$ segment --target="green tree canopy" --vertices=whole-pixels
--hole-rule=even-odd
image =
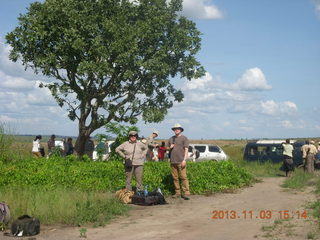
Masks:
[[[182,102],[183,96],[182,92],[174,87],[169,80],[175,77],[196,78],[204,75],[204,70],[195,57],[200,48],[200,33],[193,22],[178,14],[182,9],[182,0],[76,0],[47,0],[42,3],[36,2],[31,4],[26,14],[20,16],[18,26],[6,36],[7,43],[11,45],[10,59],[14,61],[20,59],[26,68],[32,68],[35,73],[40,73],[53,79],[39,86],[49,88],[58,105],[67,107],[69,119],[79,121],[79,134],[76,144],[76,151],[82,156],[85,141],[92,132],[111,121],[136,123],[138,116],[142,116],[145,122],[158,122],[163,120],[168,110],[172,106],[174,101]]]

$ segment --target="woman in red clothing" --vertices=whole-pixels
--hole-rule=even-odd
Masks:
[[[159,161],[164,161],[165,154],[166,150],[165,143],[164,141],[162,142],[160,147],[158,147],[158,157]]]

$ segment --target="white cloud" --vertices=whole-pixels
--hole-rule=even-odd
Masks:
[[[242,76],[237,82],[233,84],[234,88],[247,91],[255,91],[268,90],[272,89],[272,86],[268,84],[264,74],[261,69],[257,68],[253,68],[246,70],[244,74]]]
[[[223,13],[213,4],[212,4],[210,0],[184,0],[183,3],[183,9],[182,14],[188,17],[190,17],[200,19],[218,19],[223,18]]]
[[[296,113],[298,110],[298,109],[295,103],[289,101],[283,102],[278,103],[272,100],[267,100],[269,101],[264,101],[260,102],[261,112],[268,115],[273,115],[284,114],[288,115]]]
[[[32,89],[35,83],[25,79],[21,77],[15,77],[7,75],[1,70],[0,71],[0,88],[13,89],[19,90],[28,89]]]
[[[315,9],[318,14],[320,14],[320,0],[313,0],[315,7]]]
[[[293,128],[293,123],[292,125],[291,121],[287,120],[283,120],[282,122],[281,120],[281,126],[285,128]]]
[[[244,127],[240,127],[240,129],[246,132],[249,132],[254,130],[254,128],[250,127],[246,127],[242,126]]]

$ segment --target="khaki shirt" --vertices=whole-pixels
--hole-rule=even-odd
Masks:
[[[129,141],[127,141],[117,147],[115,151],[122,157],[125,159],[129,159],[132,160],[132,164],[135,165],[143,165],[146,156],[147,150],[147,146],[144,144],[138,141],[134,143]]]
[[[151,150],[155,147],[156,143],[154,140],[153,132],[147,139],[147,143],[150,150]]]
[[[317,154],[317,150],[315,146],[312,144],[307,144],[303,145],[301,149],[303,154],[303,158],[306,158],[307,156],[307,154],[313,154],[313,155]]]

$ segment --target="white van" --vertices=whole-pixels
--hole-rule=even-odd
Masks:
[[[194,160],[197,162],[208,160],[223,161],[228,160],[228,157],[224,151],[218,145],[210,144],[190,144],[189,147],[189,156],[188,160]],[[197,151],[198,153],[195,152]]]

